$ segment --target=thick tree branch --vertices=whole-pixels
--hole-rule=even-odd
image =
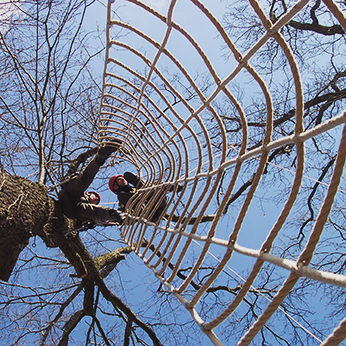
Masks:
[[[96,268],[100,271],[100,275],[103,279],[108,276],[110,272],[114,269],[119,262],[125,259],[125,254],[128,254],[132,252],[132,249],[129,247],[121,247],[116,249],[112,252],[101,255],[94,259],[94,261]]]
[[[201,220],[200,223],[202,223],[209,222],[214,220],[215,216],[216,215],[212,214],[210,215],[203,215]],[[197,221],[197,217],[193,217],[189,220],[188,225],[193,225]],[[180,216],[176,215],[173,215],[171,219],[174,222],[178,222]],[[169,214],[165,214],[164,218],[165,217],[167,219],[172,216]],[[183,223],[187,219],[185,216],[181,222]]]
[[[58,344],[58,346],[68,346],[68,338],[70,334],[82,319],[86,315],[84,310],[79,310],[73,314],[69,320],[65,325],[64,328],[64,332],[60,341]]]
[[[315,22],[311,23],[303,23],[292,20],[287,24],[290,26],[294,28],[299,30],[310,31],[327,36],[339,34],[344,36],[345,32],[341,25],[325,26],[319,24]]]
[[[127,316],[128,320],[131,320],[147,334],[155,346],[160,346],[161,344],[158,338],[152,329],[137,317],[135,313],[115,295],[108,289],[103,280],[96,265],[95,264],[89,253],[84,246],[78,235],[72,234],[65,238],[63,234],[58,233],[59,246],[76,270],[77,274],[80,278],[82,275],[85,279],[95,283],[98,287],[104,298],[110,302],[113,306],[123,312]]]
[[[65,310],[69,305],[78,295],[82,290],[83,288],[81,284],[72,294],[68,299],[66,299],[64,303],[63,302],[58,312],[55,317],[48,325],[44,330],[44,333],[41,341],[40,346],[44,346],[47,338],[53,326],[58,322]]]
[[[320,96],[317,96],[312,99],[308,101],[304,104],[304,109],[308,109],[319,104],[327,101],[334,100],[334,101],[346,98],[346,89],[344,89],[334,92],[327,93]],[[295,117],[295,109],[292,109],[283,115],[279,118],[274,120],[274,127],[284,123],[289,120]]]
[[[316,193],[317,190],[320,185],[320,181],[321,183],[328,172],[328,171],[333,165],[336,159],[336,156],[334,156],[323,169],[322,172],[314,185],[310,194],[308,197],[307,202],[310,213],[310,215],[307,220],[305,220],[300,228],[299,232],[297,236],[297,239],[301,238],[301,240],[303,240],[305,236],[303,231],[306,225],[314,219],[314,210],[312,206],[312,204],[313,198]]]

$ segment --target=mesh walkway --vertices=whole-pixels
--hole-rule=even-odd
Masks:
[[[346,155],[345,111],[327,121],[308,130],[304,131],[304,110],[303,87],[298,66],[292,51],[280,32],[281,28],[306,6],[309,1],[298,1],[272,25],[256,0],[248,0],[262,26],[263,34],[245,54],[241,53],[216,17],[199,0],[190,0],[191,15],[203,18],[214,37],[218,37],[218,46],[226,47],[230,55],[226,73],[219,72],[217,61],[203,43],[175,21],[175,11],[178,1],[171,1],[166,15],[162,15],[139,1],[131,0],[128,5],[129,12],[136,5],[148,19],[147,25],[155,21],[162,30],[148,35],[147,27],[138,28],[116,18],[117,3],[108,2],[107,46],[103,90],[99,123],[99,142],[107,142],[117,137],[123,140],[123,147],[115,154],[114,163],[123,162],[145,180],[146,184],[127,206],[128,219],[121,229],[123,238],[173,295],[177,297],[216,346],[222,344],[217,336],[217,328],[239,308],[266,264],[270,263],[282,269],[285,277],[274,296],[269,299],[258,317],[245,332],[238,345],[248,345],[265,325],[302,277],[346,288],[346,276],[310,268],[310,263],[321,238],[336,195],[342,178]],[[306,143],[313,138],[340,128],[339,150],[334,165],[334,169],[318,215],[301,251],[293,258],[272,251],[277,237],[285,230],[289,216],[301,191],[306,157],[305,150]],[[266,173],[269,155],[276,149],[292,145],[297,159],[291,177],[291,186],[272,225],[258,225],[262,236],[259,246],[254,246],[250,235],[247,243],[246,217],[253,205],[262,179]],[[289,64],[296,109],[293,134],[285,136],[274,136],[274,123],[273,92],[250,61],[270,40],[275,40]],[[249,138],[252,134],[249,126],[247,112],[242,103],[231,91],[230,84],[244,76],[250,80],[249,89],[261,93],[266,110],[266,117],[260,146],[249,148]],[[225,285],[222,281],[234,258],[238,261],[245,256],[250,259],[247,275],[220,310],[206,309],[212,286]],[[226,130],[224,117],[217,105],[226,102],[231,103],[239,123],[240,139],[235,146]],[[223,223],[224,212],[230,207],[229,201],[243,181],[245,172],[253,179],[244,193],[245,197],[233,212],[234,222]],[[344,318],[322,345],[338,345],[346,336],[346,320]],[[324,0],[324,4],[340,24],[346,29],[346,17],[332,0]],[[204,68],[208,87],[204,87],[186,66],[195,64]],[[165,194],[168,202],[161,218],[154,223],[150,221]],[[203,281],[198,279],[207,263],[214,268]],[[174,55],[169,48],[181,41],[180,56]],[[145,209],[140,207],[148,195],[155,194]],[[181,192],[177,192],[178,184],[184,187]],[[183,267],[190,269],[182,274]],[[218,257],[209,257],[216,252]]]

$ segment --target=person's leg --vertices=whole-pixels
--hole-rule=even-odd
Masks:
[[[131,172],[125,172],[124,174],[124,178],[131,184],[138,189],[142,188],[144,186],[145,182],[146,181],[141,180],[138,176]],[[182,191],[183,187],[182,185],[178,184],[177,190],[176,192],[178,193]],[[168,192],[172,192],[174,190],[175,186],[173,184],[168,190]]]
[[[182,185],[178,184],[177,189],[176,193],[177,192],[178,193],[182,191],[183,187]],[[174,190],[175,186],[173,185],[169,188],[168,192],[172,192]]]
[[[161,205],[160,205],[158,209],[155,212],[151,219],[152,222],[156,222],[162,214],[165,208],[165,206]]]
[[[100,166],[96,161],[95,158],[93,160],[89,162],[89,163],[82,173],[81,173],[77,176],[72,178],[66,185],[67,186],[62,189],[66,189],[67,193],[72,196],[78,196],[78,197],[82,196],[85,190],[89,187],[97,173],[98,173]]]
[[[153,216],[152,216],[150,221],[155,222],[157,221],[162,214],[167,205],[167,197],[165,196],[161,202],[160,201],[159,203],[161,196],[162,198],[162,193],[160,193],[158,197],[156,199],[154,204],[151,209],[152,210],[156,209]],[[156,206],[160,203],[160,204],[158,207]]]
[[[82,173],[81,184],[83,187],[85,192],[86,188],[87,189],[94,179],[100,168],[100,166],[97,162],[95,157],[93,160],[89,162],[89,163]]]
[[[73,219],[75,218],[74,212],[74,208],[79,199],[80,198],[72,196],[69,192],[68,186],[66,186],[59,192],[58,197],[61,207],[61,208],[63,212],[68,218]]]
[[[138,189],[142,188],[145,183],[145,182],[141,180],[138,176],[131,172],[125,172],[124,175],[125,180]]]

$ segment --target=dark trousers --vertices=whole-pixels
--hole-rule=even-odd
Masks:
[[[161,197],[163,196],[161,192],[158,197],[154,197],[155,193],[150,193],[148,197],[147,197],[143,206],[145,208],[146,205],[150,203],[153,198],[155,198],[154,204],[147,215],[150,215],[152,210],[156,209],[156,210],[150,221],[155,222],[161,215],[167,204],[167,199],[165,196],[158,207],[157,206]],[[124,175],[125,180],[127,181],[137,189],[141,189],[145,183],[137,176],[130,172],[125,172]],[[118,196],[119,204],[126,206],[129,200],[132,196],[134,195],[123,191],[119,191]],[[138,204],[136,202],[133,208]]]

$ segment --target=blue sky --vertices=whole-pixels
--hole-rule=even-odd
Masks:
[[[281,184],[273,185],[271,191],[259,190],[255,197],[242,227],[242,231],[238,240],[239,245],[255,248],[259,248],[276,219],[282,207],[266,201],[280,194],[284,195],[288,191],[281,191]],[[123,291],[119,286],[119,291],[125,301],[136,311],[137,307],[141,311],[140,303],[149,298],[157,289],[159,282],[148,268],[144,266],[139,258],[134,255],[129,255],[127,260],[121,263],[113,276],[107,279],[116,285],[127,287]],[[224,79],[234,66],[234,62],[224,58],[220,44],[213,29],[209,30],[191,4],[183,1],[178,1],[174,14],[174,19],[191,33],[199,42],[205,50],[220,76]],[[153,35],[159,43],[162,39],[164,34],[162,22],[149,20],[138,11],[134,5],[127,3],[123,1],[115,1],[119,15],[126,20],[132,21],[144,31]],[[190,45],[178,35],[172,35],[168,47],[182,62],[192,75],[205,72],[199,56],[190,49]],[[95,242],[95,238],[100,239],[106,236],[111,239],[98,246],[95,251],[96,254],[104,249],[111,250],[119,244],[113,241],[120,239],[117,229],[108,228],[103,230],[90,231],[81,235],[86,244],[91,245]],[[98,1],[93,6],[92,11],[88,12],[85,26],[86,30],[104,30],[106,17],[106,1]],[[232,229],[239,210],[236,207],[223,217],[218,227],[217,236],[223,239],[227,239],[228,233]],[[102,202],[109,204],[117,200],[115,196],[108,191],[106,176],[110,176],[116,173],[110,169],[102,175],[103,179],[96,179],[94,186],[102,193]],[[229,266],[238,273],[247,273],[250,269],[254,259],[235,254]],[[213,0],[209,0],[204,3],[209,7],[219,16],[223,15],[225,2],[220,3]],[[145,3],[153,6],[156,10],[166,14],[169,2],[152,0]],[[103,69],[103,54],[94,64],[95,74],[101,76]],[[189,320],[190,316],[181,305],[178,317],[179,322]],[[217,258],[224,254],[224,249],[213,245],[211,251]],[[234,278],[231,285],[242,281],[230,271],[226,270],[225,276],[230,275]],[[159,309],[160,299],[149,311],[155,315],[155,309]],[[143,47],[143,51],[151,57],[155,52]],[[212,256],[208,256],[205,263],[217,263]],[[285,178],[289,181],[293,179],[293,174],[285,172]],[[205,234],[208,230],[208,226],[201,226],[200,234]],[[124,37],[123,40],[134,45],[137,41]],[[239,185],[248,178],[245,171],[244,176],[239,180]],[[123,165],[118,168],[122,172],[130,168]],[[192,249],[198,254],[200,249],[196,244]],[[136,61],[126,61],[130,65],[136,67]],[[160,67],[164,66],[167,62],[163,58]],[[247,91],[254,92],[249,83]],[[204,338],[205,345],[209,344],[208,338]],[[95,49],[101,42],[95,41]],[[308,180],[305,185],[312,184]],[[213,210],[211,206],[211,211],[215,212],[215,204]],[[239,78],[239,83],[245,82]],[[250,97],[245,100],[250,102]],[[142,66],[138,66],[139,71]]]
[[[279,195],[284,196],[289,191],[281,191],[282,187],[280,183],[273,185],[270,191],[261,190],[257,192],[242,226],[242,231],[238,239],[238,244],[255,249],[260,247],[268,232],[273,225],[283,206],[273,204],[270,199]],[[174,13],[174,20],[188,30],[204,49],[221,78],[226,77],[234,67],[234,61],[225,58],[219,41],[214,30],[208,28],[206,23],[201,20],[198,13],[190,3],[178,1]],[[160,43],[164,34],[165,26],[158,21],[148,20],[146,16],[141,16],[141,11],[137,11],[135,5],[129,4],[123,7],[124,1],[116,1],[119,16],[134,24],[145,32],[153,36]],[[177,35],[173,34],[167,46],[184,65],[191,75],[198,73],[203,73],[205,68],[201,62],[200,57],[191,49],[188,42]],[[228,233],[233,227],[239,210],[235,207],[229,214],[223,217],[218,227],[217,236],[223,239],[227,239]],[[230,265],[237,273],[249,271],[254,260],[235,253]],[[246,91],[244,101],[251,103],[251,98],[254,93],[253,85],[240,75],[236,82],[244,85]],[[224,12],[225,1],[220,4],[213,1],[205,1],[207,7],[213,8],[213,13],[220,17]],[[157,11],[166,14],[169,1],[152,1],[153,5]],[[140,41],[130,36],[126,36],[120,39],[134,46]],[[212,246],[212,254],[219,257],[224,253],[224,249]],[[97,20],[99,15],[103,14],[101,5],[95,16],[92,20],[99,23],[104,22],[104,17]],[[136,60],[124,59],[131,67],[141,69]],[[149,58],[157,52],[148,50],[143,44],[143,51]],[[287,181],[292,181],[294,174],[286,172],[284,176]],[[170,63],[163,59],[159,63],[160,67]],[[203,226],[200,231],[202,234],[208,230],[208,226]],[[246,171],[244,177],[238,181],[239,186],[246,178]],[[303,184],[310,185],[311,181],[305,179]],[[114,196],[106,194],[106,201]],[[281,241],[277,241],[277,246],[281,247]],[[314,297],[311,302],[318,302]],[[121,57],[122,51],[116,56]],[[119,167],[120,171],[127,168]],[[124,58],[129,56],[124,53]],[[198,254],[198,246],[195,250]]]

